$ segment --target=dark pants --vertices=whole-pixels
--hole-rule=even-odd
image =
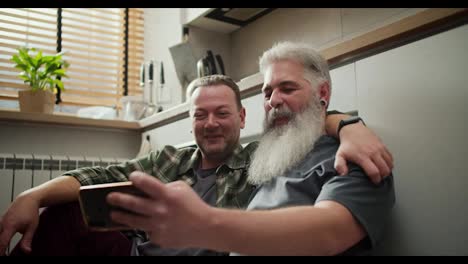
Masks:
[[[36,231],[31,245],[32,251],[31,256],[51,255],[72,256],[92,256],[96,255],[115,256],[126,256],[130,255],[132,244],[126,236],[119,232],[95,232],[89,231],[84,223],[78,203],[76,202],[46,208],[42,213],[40,217],[39,225]],[[22,256],[26,255],[21,249],[18,243],[11,253],[10,256]]]

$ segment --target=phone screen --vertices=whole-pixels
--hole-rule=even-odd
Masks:
[[[96,185],[84,186],[80,188],[79,197],[79,201],[83,218],[86,224],[90,229],[98,231],[123,230],[128,230],[132,228],[113,222],[110,217],[111,210],[121,210],[126,212],[136,214],[122,208],[114,207],[107,203],[106,198],[107,195],[112,192],[121,192],[144,197],[148,196],[140,190],[133,186],[131,182],[120,182],[118,183],[102,184]]]

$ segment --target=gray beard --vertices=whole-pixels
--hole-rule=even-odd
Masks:
[[[312,149],[317,139],[324,134],[324,119],[322,116],[322,107],[318,101],[310,104],[303,112],[293,115],[288,124],[278,127],[272,127],[270,123],[273,121],[274,117],[265,117],[264,124],[264,131],[258,147],[254,154],[249,170],[248,182],[257,185],[265,183],[276,177],[284,175],[284,173],[292,168],[305,158],[305,157]],[[274,116],[273,110],[269,112],[269,116]],[[286,108],[286,112],[290,111]]]

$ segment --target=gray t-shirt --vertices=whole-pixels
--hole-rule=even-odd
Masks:
[[[335,154],[339,146],[338,140],[328,136],[323,136],[318,139],[313,148],[299,164],[282,175],[259,187],[253,195],[247,210],[269,209],[300,205],[313,205],[319,201],[330,200],[337,202],[345,206],[367,231],[368,237],[342,254],[369,254],[369,250],[376,245],[381,238],[386,220],[388,219],[395,201],[393,182],[393,176],[388,177],[378,185],[372,183],[361,168],[353,164],[348,164],[349,172],[347,176],[339,176],[334,167]]]
[[[227,253],[218,252],[210,250],[205,249],[193,248],[177,249],[165,248],[161,248],[154,244],[149,241],[145,242],[139,243],[136,251],[132,252],[132,255],[153,256],[210,256],[227,255]],[[217,197],[216,190],[216,168],[204,170],[200,169],[194,171],[197,177],[197,181],[192,187],[194,190],[204,201],[212,206],[215,206]]]

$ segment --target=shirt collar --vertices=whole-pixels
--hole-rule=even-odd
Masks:
[[[223,165],[224,165],[231,169],[237,169],[246,168],[248,163],[249,155],[244,149],[242,145],[238,145],[235,149],[232,154]],[[201,158],[201,152],[198,147],[193,153],[187,162],[183,163],[180,168],[180,173],[185,174],[191,169],[196,170]]]

